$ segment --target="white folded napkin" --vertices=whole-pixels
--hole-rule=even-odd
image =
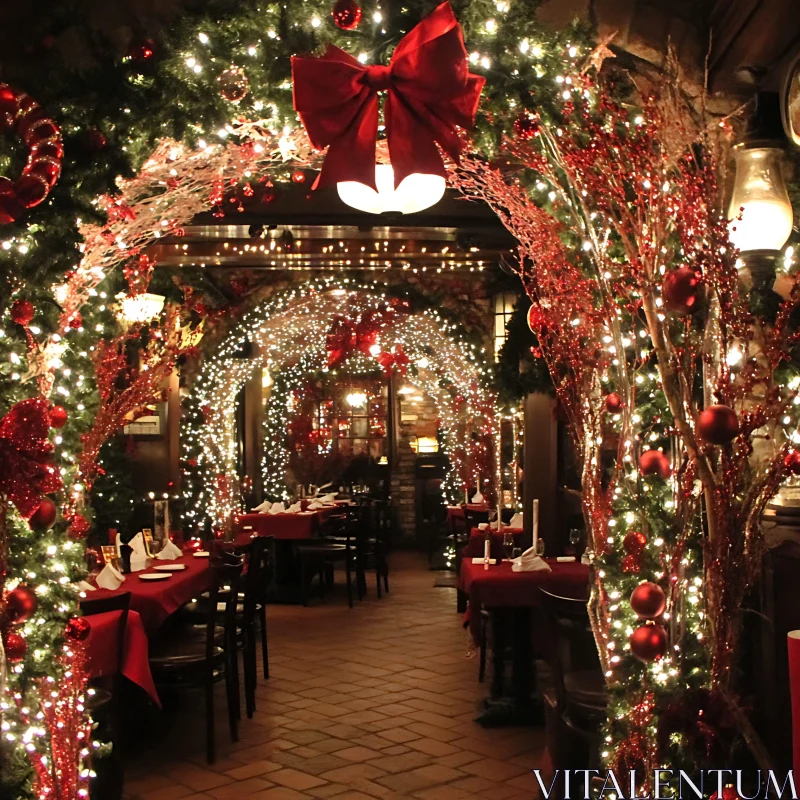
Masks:
[[[96,590],[96,587],[91,585],[91,584],[84,580],[81,580],[77,585],[77,587],[81,592],[94,591]]]
[[[137,572],[143,570],[147,567],[149,559],[146,549],[143,533],[139,531],[127,544],[132,548],[131,559],[130,563],[132,572]]]
[[[254,513],[267,513],[272,505],[270,501],[265,501],[261,503],[261,504],[251,510]]]
[[[336,498],[336,494],[334,493],[329,493],[331,494],[327,494],[320,498],[321,502],[325,503],[326,502],[330,503],[334,502]]]
[[[573,556],[562,556],[556,558],[556,561],[560,563],[566,563],[575,562],[576,558]]]
[[[300,502],[297,502],[293,504],[287,509],[288,514],[289,513],[296,513],[300,511],[302,507]]]
[[[120,587],[125,580],[125,576],[108,563],[99,574],[96,579],[97,585],[101,588],[115,590]]]
[[[321,509],[323,507],[322,503],[316,500],[309,504],[307,508],[311,510]]]
[[[480,505],[484,502],[484,498],[482,494],[478,491],[472,498],[471,503],[476,505]]]
[[[182,551],[170,540],[168,539],[162,550],[154,557],[159,560],[174,560],[182,556]]]
[[[487,523],[479,523],[478,525],[478,529],[482,531],[484,531],[489,527]]]
[[[552,571],[550,566],[540,557],[535,552],[532,546],[520,556],[512,561],[512,572],[542,571]]]
[[[285,506],[283,502],[277,502],[273,503],[268,512],[268,513],[272,515],[286,512]]]
[[[523,514],[517,511],[512,518],[509,523],[509,527],[516,528],[523,528]]]

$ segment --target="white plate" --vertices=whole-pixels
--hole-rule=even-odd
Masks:
[[[187,569],[185,564],[161,564],[159,565],[153,565],[152,568],[153,569],[160,572],[171,572],[178,571]]]
[[[139,574],[138,576],[141,580],[154,581],[166,580],[172,575],[169,573],[160,572],[162,573],[149,573]]]
[[[210,557],[210,552],[208,551],[197,551],[192,555],[196,558],[206,558]]]

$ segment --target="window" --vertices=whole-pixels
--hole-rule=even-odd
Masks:
[[[319,401],[316,426],[325,440],[332,434],[330,441],[331,447],[339,456],[353,457],[364,453],[376,461],[386,453],[387,387],[380,381],[361,381],[337,386],[331,392],[332,398]]]
[[[497,359],[500,351],[507,338],[507,333],[506,326],[513,312],[516,303],[518,299],[518,294],[514,292],[502,292],[494,296],[494,342],[495,358]]]

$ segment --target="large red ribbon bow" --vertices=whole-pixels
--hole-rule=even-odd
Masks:
[[[53,445],[48,439],[50,424],[49,404],[45,398],[39,397],[28,399],[15,404],[0,422],[0,491],[12,501],[24,518],[30,518],[39,506],[43,495],[60,490],[63,484],[58,470],[52,463]]]
[[[321,57],[292,57],[294,106],[314,146],[320,149],[330,147],[317,185],[330,185],[342,181],[357,181],[375,189],[376,142],[379,118],[378,91],[386,91],[384,117],[391,162],[394,170],[395,186],[412,173],[447,175],[436,143],[453,159],[457,161],[463,146],[455,127],[472,128],[485,78],[469,73],[467,55],[461,31],[449,3],[445,2],[424,19],[398,43],[388,65],[364,65],[343,50],[331,45]]]

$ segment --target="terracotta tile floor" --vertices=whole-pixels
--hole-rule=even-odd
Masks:
[[[455,611],[455,589],[433,587],[435,576],[417,554],[397,553],[391,560],[390,594],[378,602],[371,582],[369,597],[349,611],[341,588],[322,605],[269,607],[271,679],[259,683],[256,716],[241,723],[239,743],[231,744],[225,720],[223,695],[218,694],[217,762],[209,767],[204,759],[202,706],[194,697],[153,717],[146,736],[127,748],[126,800],[185,800],[238,798],[254,800],[408,798],[451,800],[472,797],[506,800],[536,797],[532,768],[543,764],[543,729],[484,730],[473,721],[488,687],[478,684],[476,659],[467,657],[467,636]]]

